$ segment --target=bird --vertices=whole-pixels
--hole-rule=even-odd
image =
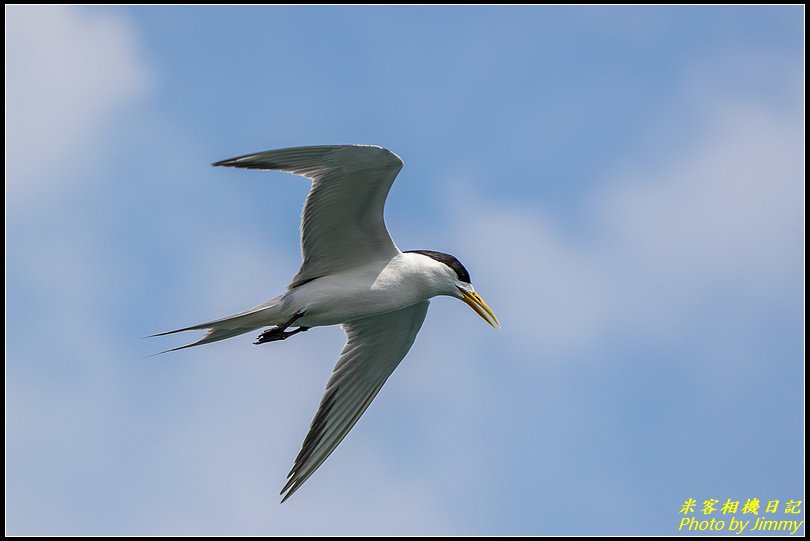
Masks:
[[[284,293],[256,307],[228,317],[152,335],[161,336],[188,331],[208,331],[198,341],[162,352],[169,352],[215,342],[267,327],[256,337],[255,345],[284,340],[315,327],[340,325],[348,338],[327,383],[324,395],[281,493],[281,504],[292,496],[318,469],[350,431],[410,349],[426,317],[431,297],[452,296],[466,303],[493,328],[500,328],[500,321],[472,285],[469,272],[455,256],[433,250],[400,250],[391,238],[384,221],[384,206],[391,187],[404,162],[391,151],[376,145],[333,145],[297,147],[258,152],[216,162],[212,166],[288,172],[313,181],[304,205],[300,227],[303,263]]]

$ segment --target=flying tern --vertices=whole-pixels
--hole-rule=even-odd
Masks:
[[[285,292],[273,299],[239,314],[155,335],[207,329],[207,333],[196,342],[166,351],[172,351],[218,341],[269,326],[257,336],[255,345],[286,339],[314,327],[340,324],[348,336],[311,425],[281,493],[285,502],[319,468],[359,419],[411,347],[423,323],[431,297],[443,295],[461,299],[494,328],[501,327],[494,313],[472,286],[469,273],[455,256],[430,250],[399,251],[384,223],[384,207],[387,195],[403,163],[397,155],[382,147],[367,145],[298,147],[260,152],[216,162],[213,166],[282,171],[310,178],[313,182],[304,206],[301,223],[302,265]]]

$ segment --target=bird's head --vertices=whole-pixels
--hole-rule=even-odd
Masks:
[[[441,294],[452,296],[465,302],[481,317],[494,328],[500,328],[500,323],[491,309],[483,299],[475,290],[472,285],[469,273],[459,260],[453,256],[445,253],[425,250],[413,250],[406,253],[417,253],[429,257],[441,265],[435,265],[437,282],[440,284]]]

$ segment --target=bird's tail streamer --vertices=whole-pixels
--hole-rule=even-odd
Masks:
[[[279,297],[256,307],[241,313],[212,321],[191,326],[155,334],[148,337],[161,336],[195,330],[204,330],[208,331],[201,339],[195,342],[160,352],[160,354],[215,342],[250,332],[263,327],[279,323],[273,320],[279,306]]]

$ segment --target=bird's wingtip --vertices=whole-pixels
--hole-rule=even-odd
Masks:
[[[236,157],[214,162],[211,165],[215,167],[227,167],[253,169],[266,170],[272,170],[283,169],[283,165],[275,162],[264,159],[261,154],[253,154]]]
[[[279,493],[282,497],[280,504],[282,504],[290,498],[295,491],[296,491],[297,487],[293,487],[291,490],[289,486],[285,486],[285,488]]]
[[[249,159],[254,157],[254,155],[245,155],[243,156],[234,157],[214,162],[211,165],[215,167],[245,167],[249,165],[250,161]]]
[[[286,483],[280,492],[282,499],[280,503],[283,503],[287,500],[301,487],[303,483],[309,476],[306,476],[303,480],[295,476],[295,468],[287,475],[288,478]]]

